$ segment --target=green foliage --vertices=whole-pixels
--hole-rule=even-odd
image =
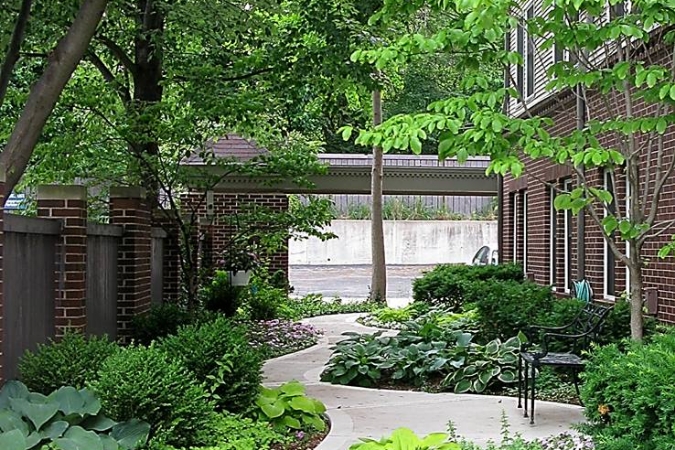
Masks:
[[[210,311],[219,312],[228,317],[233,317],[236,313],[242,302],[242,287],[231,285],[228,272],[217,270],[211,280],[203,289],[202,295],[204,308]]]
[[[213,403],[206,398],[207,394],[202,384],[178,360],[156,347],[131,346],[108,358],[99,372],[99,379],[90,385],[100,398],[104,410],[116,420],[128,420],[135,417],[151,424],[151,438],[171,445],[184,446],[203,444],[208,443],[213,414]]]
[[[597,341],[601,345],[620,342],[624,339],[631,337],[630,326],[630,302],[622,298],[616,300],[612,309],[608,315]],[[644,325],[643,326],[645,338],[648,338],[655,333],[657,322],[653,317],[643,316]]]
[[[675,420],[675,397],[672,392],[672,375],[675,370],[675,333],[654,336],[649,344],[632,344],[622,351],[616,343],[593,350],[583,374],[582,398],[586,406],[585,415],[595,426],[594,433],[600,442],[619,441],[613,444],[600,447],[609,449],[632,448],[643,450],[652,450],[669,448],[675,445],[675,433],[672,426]]]
[[[120,424],[108,418],[102,413],[101,402],[92,392],[86,389],[78,390],[72,387],[62,387],[47,396],[29,391],[25,385],[16,381],[8,381],[0,391],[0,447],[4,450],[37,450],[47,446],[64,450],[78,449],[97,450],[129,450],[137,448],[146,442],[150,428],[149,424],[133,419]]]
[[[210,322],[190,325],[181,328],[176,335],[166,337],[158,343],[158,347],[173,357],[179,359],[196,377],[199,382],[206,384],[219,409],[223,409],[233,413],[245,411],[251,407],[258,392],[258,387],[261,382],[262,354],[248,343],[247,328],[222,317]]]
[[[353,313],[360,312],[368,312],[381,307],[381,304],[373,301],[365,301],[345,303],[340,299],[336,297],[326,302],[321,294],[309,294],[301,298],[289,298],[279,309],[280,317],[293,320],[324,315]]]
[[[153,305],[149,311],[143,314],[132,317],[132,337],[136,342],[144,345],[148,345],[156,339],[175,333],[181,326],[189,324],[192,320],[190,313],[180,306],[172,303],[166,303],[159,305]]]
[[[531,282],[505,281],[500,282],[490,281],[479,281],[470,284],[466,295],[475,303],[481,324],[481,338],[487,340],[496,338],[505,339],[517,332],[526,330],[528,326],[544,322],[550,319],[545,319],[552,309],[556,300],[549,286],[540,286]]]
[[[477,280],[507,280],[522,281],[524,277],[521,266],[513,264],[476,266],[443,264],[437,266],[431,271],[426,273],[420,278],[413,280],[413,297],[415,301],[425,302],[435,306],[439,306],[448,309],[453,312],[458,312],[465,300],[467,283]]]
[[[422,302],[414,302],[402,308],[396,308],[386,307],[377,309],[371,312],[368,316],[371,320],[364,321],[364,323],[376,324],[376,326],[384,326],[400,324],[410,321],[429,311],[429,305]]]
[[[445,433],[433,433],[421,438],[417,436],[414,432],[406,428],[398,428],[392,432],[391,436],[385,437],[378,441],[373,439],[361,438],[362,443],[357,443],[350,446],[350,450],[405,450],[409,449],[424,450],[461,450],[460,445],[451,441],[450,436]]]
[[[493,385],[515,382],[515,370],[520,341],[514,337],[503,343],[496,339],[484,345],[472,343],[474,336],[470,333],[440,324],[431,316],[424,316],[414,321],[408,322],[403,330],[396,336],[383,336],[381,331],[371,334],[344,333],[348,338],[339,342],[333,347],[334,351],[321,379],[333,383],[370,387],[385,384],[401,384],[409,386],[421,387],[427,382],[444,378],[443,385],[458,392],[482,392]]]
[[[313,429],[319,431],[324,431],[326,426],[323,416],[326,410],[325,405],[319,400],[305,396],[305,387],[297,381],[292,381],[275,388],[268,388],[262,387],[256,402],[258,408],[256,412],[259,419],[268,421],[277,428],[284,429],[288,428],[298,430],[302,429],[306,430]]]
[[[288,292],[285,288],[274,287],[271,282],[266,279],[259,277],[254,277],[249,286],[249,292],[246,293],[243,308],[248,318],[255,321],[276,319],[279,315],[279,308],[288,300]]]
[[[107,357],[117,352],[119,348],[116,343],[109,341],[107,337],[85,336],[81,333],[68,330],[60,341],[52,341],[48,344],[39,344],[35,352],[27,351],[21,358],[19,362],[20,380],[31,390],[47,394],[63,386],[71,386],[81,390],[87,383],[93,381],[97,378],[97,374]]]

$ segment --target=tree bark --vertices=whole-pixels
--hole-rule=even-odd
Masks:
[[[30,15],[30,11],[32,4],[32,0],[23,0],[21,6],[8,48],[4,60],[0,69],[0,107],[4,101],[12,72],[16,63],[19,59],[20,49],[24,39],[25,31]]]
[[[376,145],[373,149],[373,158],[371,182],[372,209],[371,218],[372,262],[372,276],[370,298],[379,302],[386,303],[386,268],[382,211],[383,205],[383,149]],[[375,126],[379,125],[382,120],[381,93],[379,90],[375,90],[372,95],[373,99],[373,121]]]
[[[100,21],[108,2],[107,0],[84,0],[75,19],[66,34],[59,42],[54,50],[49,56],[47,65],[43,74],[37,82],[31,89],[27,102],[0,157],[0,162],[6,170],[6,181],[5,188],[8,193],[14,188],[25,171],[44,126],[56,103],[61,93],[81,59],[84,55]]]
[[[631,338],[636,341],[640,342],[643,338],[643,288],[642,269],[640,259],[641,249],[632,240],[629,244],[631,253],[629,258],[631,262],[629,266],[630,280],[630,320]]]

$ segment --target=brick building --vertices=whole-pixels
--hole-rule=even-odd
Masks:
[[[569,211],[556,211],[553,202],[557,191],[574,189],[577,184],[577,177],[572,167],[560,165],[541,159],[535,161],[526,159],[526,170],[520,178],[505,177],[502,182],[500,257],[503,262],[515,261],[521,263],[529,277],[538,283],[549,285],[560,296],[571,296],[574,280],[585,279],[589,281],[596,300],[613,301],[627,290],[629,275],[625,266],[615,258],[604,239],[600,228],[585,211],[579,219]],[[587,119],[608,120],[611,114],[597,92],[589,90],[584,99],[569,91],[550,94],[544,87],[548,81],[546,71],[553,63],[569,56],[555,48],[543,49],[537,47],[541,40],[528,38],[525,27],[519,27],[509,35],[508,46],[521,53],[525,64],[512,70],[507,82],[514,81],[532,115],[551,117],[556,125],[548,131],[555,136],[567,135],[579,127],[584,127]],[[666,233],[646,242],[642,252],[649,264],[643,271],[645,292],[656,293],[658,299],[657,316],[665,322],[675,323],[675,261],[671,258],[662,261],[657,255],[658,250],[669,241],[671,233]],[[585,174],[589,184],[604,188],[614,193],[615,201],[619,208],[626,208],[628,197],[625,171],[620,167],[614,170],[614,183],[605,169],[586,169]],[[675,177],[667,178],[657,215],[657,221],[675,220]],[[639,56],[650,64],[671,65],[673,51],[656,44]],[[673,161],[675,150],[675,130],[669,126],[664,135],[665,158],[659,163],[667,168]],[[633,106],[636,116],[657,116],[657,109],[637,97]],[[524,117],[525,113],[523,106],[512,98],[507,105],[507,111],[511,116]],[[640,162],[642,171],[655,167],[657,161],[643,153]],[[540,8],[536,3],[525,8],[525,14],[530,18],[541,14]],[[604,147],[616,145],[615,137],[609,136],[599,139]],[[616,239],[617,244],[624,246],[623,241]],[[617,13],[609,11],[608,18]]]

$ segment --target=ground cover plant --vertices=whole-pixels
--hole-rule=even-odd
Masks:
[[[305,387],[297,381],[292,381],[275,388],[261,387],[260,393],[256,401],[258,419],[269,422],[277,429],[291,428],[297,430],[308,430],[323,431],[327,429],[324,416],[326,409],[325,405],[319,400],[305,396]]]
[[[262,351],[266,357],[272,358],[295,352],[312,346],[316,344],[321,336],[322,332],[310,324],[305,324],[288,320],[278,319],[264,321],[254,321],[247,323],[250,343],[253,347]]]
[[[482,392],[495,385],[513,383],[516,378],[517,353],[521,342],[517,336],[503,342],[497,339],[482,345],[472,342],[474,334],[437,323],[428,316],[424,316],[408,323],[396,336],[384,335],[382,331],[371,334],[345,333],[348,337],[334,345],[334,351],[322,376],[323,380],[338,384],[345,384],[361,386],[411,386],[419,388],[430,382],[458,393],[471,392]]]
[[[146,443],[150,429],[150,424],[133,419],[122,422],[115,422],[104,415],[100,400],[89,390],[70,387],[62,387],[47,396],[29,391],[25,385],[16,381],[8,381],[0,391],[0,447],[4,450],[37,450],[47,446],[64,450],[77,449],[97,450],[116,449],[132,450],[141,447]]]
[[[337,297],[327,301],[319,294],[310,294],[300,298],[288,298],[279,308],[279,317],[295,320],[323,315],[342,314],[364,312],[369,312],[382,307],[381,303],[373,301],[345,302]]]

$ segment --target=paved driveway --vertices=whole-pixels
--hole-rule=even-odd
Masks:
[[[344,299],[362,299],[368,297],[371,283],[371,267],[362,265],[329,266],[291,266],[289,272],[290,283],[295,289],[295,295],[305,295],[309,293],[319,293],[327,297],[339,296]],[[424,270],[430,270],[434,266],[405,266],[397,265],[387,267],[387,296],[391,299],[409,299],[412,295],[412,280],[420,276]]]

